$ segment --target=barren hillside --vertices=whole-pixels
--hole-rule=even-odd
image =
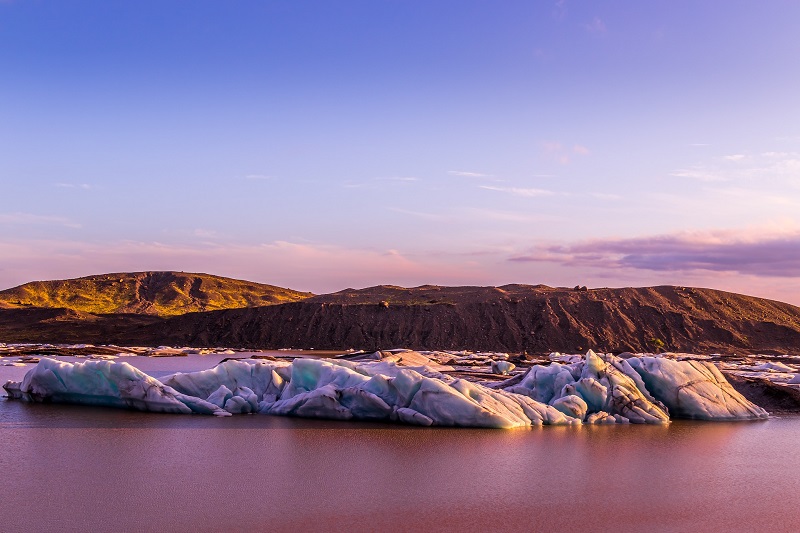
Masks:
[[[494,350],[516,352],[583,351],[589,348],[604,351],[669,351],[747,353],[800,353],[800,308],[785,303],[709,289],[666,286],[643,288],[601,289],[582,290],[523,285],[495,287],[444,287],[428,285],[414,288],[382,286],[315,296],[270,286],[208,276],[151,273],[98,276],[81,280],[27,285],[1,293],[6,299],[6,308],[0,308],[0,342],[71,342],[216,346],[267,348],[366,349],[389,348]],[[25,287],[47,287],[34,293],[51,305],[62,303],[70,310],[39,307],[23,300]],[[224,306],[239,308],[199,312]]]
[[[190,312],[261,306],[301,300],[312,295],[274,286],[210,275],[166,271],[162,272],[115,273],[65,280],[32,282],[0,292],[0,306],[7,308],[39,307],[44,308],[64,308],[85,313],[102,314],[119,313],[173,316]]]

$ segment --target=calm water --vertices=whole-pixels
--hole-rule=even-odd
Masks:
[[[512,430],[435,429],[373,424],[299,420],[256,415],[225,418],[148,414],[98,408],[28,404],[0,400],[0,475],[4,489],[0,499],[0,522],[4,531],[97,531],[376,530],[502,530],[525,531],[577,530],[654,531],[800,531],[800,417],[749,423],[675,422],[667,427],[597,427]]]

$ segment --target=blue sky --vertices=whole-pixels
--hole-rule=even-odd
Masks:
[[[800,303],[800,77],[797,2],[427,1],[90,1],[4,0],[0,10],[0,289],[28,281],[148,269],[202,271],[320,292],[385,283],[413,286],[425,283],[498,285],[510,282],[600,286],[680,284],[716,287]]]

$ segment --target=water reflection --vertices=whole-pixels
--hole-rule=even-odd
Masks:
[[[760,423],[715,423],[675,422],[668,426],[547,427],[513,431],[433,428],[250,416],[223,418],[148,414],[87,407],[0,402],[0,470],[6,490],[0,502],[5,529],[45,530],[252,529],[260,530],[447,529],[535,530],[570,529],[637,531],[799,530],[798,516],[800,456],[794,452],[800,435],[800,418],[774,419]]]
[[[472,429],[420,428],[396,425],[248,416],[223,418],[142,413],[80,406],[30,404],[0,400],[0,475],[6,489],[0,501],[4,530],[135,530],[166,529],[216,531],[223,529],[284,530],[316,529],[349,531],[355,529],[517,530],[521,531],[567,529],[638,531],[798,530],[798,454],[794,453],[800,432],[800,419],[789,418],[750,423],[675,422],[668,426],[550,427],[508,431]],[[169,360],[134,358],[136,365],[153,375],[212,367],[219,359],[202,356]]]

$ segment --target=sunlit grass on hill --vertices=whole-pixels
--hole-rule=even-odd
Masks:
[[[0,292],[0,307],[30,307],[65,308],[96,314],[130,313],[171,316],[192,312],[262,306],[303,300],[313,295],[275,286],[209,275],[177,272],[142,272],[136,273],[107,274],[66,280],[32,282]]]

